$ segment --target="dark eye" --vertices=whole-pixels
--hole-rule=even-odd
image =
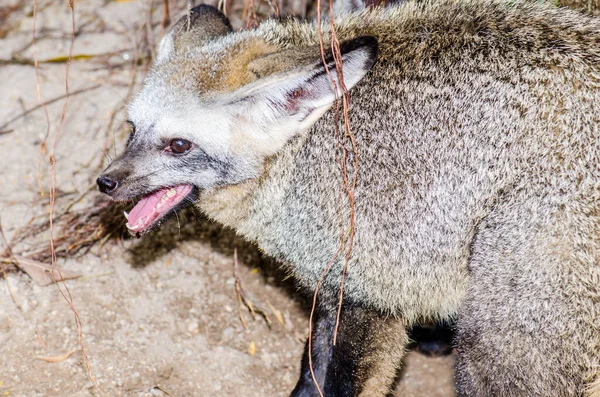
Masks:
[[[182,154],[190,150],[192,146],[192,143],[186,140],[182,139],[174,139],[169,142],[168,150],[174,153],[178,154]]]

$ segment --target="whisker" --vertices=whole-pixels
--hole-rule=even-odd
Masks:
[[[175,215],[177,219],[178,229],[178,240],[182,239],[181,238],[181,226],[179,218],[178,213],[179,212],[175,211]]]
[[[113,160],[107,151],[105,150],[95,142],[93,140],[87,139],[80,139],[85,142],[91,143],[99,149],[110,162],[114,161]]]
[[[103,88],[109,91],[114,94],[121,99],[122,99],[123,103],[126,103],[127,101],[126,99],[114,90],[109,86],[104,86]]]
[[[117,156],[116,145],[116,139],[115,128],[113,128],[112,131],[113,139],[112,144],[115,155],[115,157]]]

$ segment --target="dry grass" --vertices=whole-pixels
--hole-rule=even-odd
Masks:
[[[94,245],[115,244],[128,236],[124,223],[123,211],[127,206],[98,198],[94,199],[89,198],[96,175],[106,164],[104,156],[96,163],[94,159],[88,164],[91,187],[72,200],[67,196],[61,196],[60,192],[52,196],[51,201],[41,200],[40,205],[51,211],[53,216],[42,215],[31,218],[14,234],[8,246],[0,254],[0,258],[8,258],[10,246],[14,255],[50,264],[54,255],[59,258],[86,254]],[[133,32],[138,38],[136,47],[132,51],[135,55],[129,64],[134,71],[124,103],[128,100],[134,92],[137,73],[145,73],[148,65],[151,61],[158,34],[166,30],[172,16],[181,15],[185,12],[191,2],[162,0],[160,18],[153,18],[153,3],[149,6],[148,17],[143,25],[132,27]],[[311,13],[313,6],[310,0],[221,0],[219,5],[237,27],[251,26],[272,15],[282,15],[296,13],[306,15]],[[99,87],[95,85],[73,92],[68,91],[47,102],[42,102],[36,107],[29,109],[5,122],[0,129],[4,133],[11,133],[10,125],[28,114],[53,102],[63,101],[66,108],[68,97]],[[114,121],[125,104],[119,103],[104,132],[103,152],[108,152],[114,144],[115,137],[110,134],[115,130]],[[0,7],[0,22],[7,22],[11,14],[23,12],[26,2],[19,1],[8,7]],[[41,148],[39,182],[47,176],[42,175],[42,166],[49,162],[50,166],[55,165],[51,152],[44,141]],[[127,65],[110,63],[101,65],[107,69],[120,68]],[[0,39],[9,32],[11,25],[7,23],[0,32]],[[37,64],[37,60],[21,59],[22,64]],[[47,236],[51,225],[53,229],[53,241],[48,240]],[[75,210],[73,205],[80,202],[88,204]],[[48,194],[40,188],[42,196]],[[70,58],[61,61],[69,64]],[[50,127],[45,137],[50,137]],[[44,38],[41,36],[34,39],[38,41]],[[95,60],[102,63],[104,59],[100,58]],[[73,27],[74,36],[76,31]]]
[[[74,211],[72,203],[67,198],[57,197],[59,208],[54,209],[53,220],[55,231],[55,253],[57,257],[63,257],[85,254],[96,244],[116,243],[126,236],[122,213],[124,207],[102,199],[88,200],[89,189],[76,198],[76,202],[83,201],[89,204]],[[251,26],[272,15],[287,15],[291,14],[314,15],[317,4],[310,0],[220,0],[218,4],[236,27]],[[135,90],[136,73],[144,73],[147,66],[151,61],[152,52],[157,40],[154,36],[165,29],[173,15],[182,15],[188,7],[188,2],[162,0],[162,17],[153,19],[151,13],[143,25],[132,28],[139,39],[134,51],[135,55],[128,64],[134,71],[125,102]],[[51,244],[45,240],[50,224],[50,219],[45,216],[32,217],[13,237],[10,244],[15,254],[43,262],[50,262],[52,258]],[[23,13],[24,1],[19,1],[8,7],[0,7],[0,22],[5,22],[0,33],[0,39],[10,31],[10,14]],[[600,8],[600,0],[586,0],[582,1],[561,1],[562,4],[597,12]],[[110,135],[114,128],[114,116],[106,127],[103,150],[108,151],[114,144],[115,137]],[[42,103],[35,108],[26,110],[21,114],[4,123],[0,129],[4,133],[12,132],[10,124],[40,107],[44,107],[46,103]],[[98,164],[89,164],[90,183],[92,184],[97,172],[105,165],[103,158],[98,160]],[[350,175],[349,184],[343,188],[347,193],[351,193],[355,178]],[[36,241],[42,244],[32,249],[22,243]],[[121,68],[128,65],[117,64],[102,64],[107,68]],[[94,86],[70,93],[71,96],[98,87]],[[66,100],[66,93],[55,98],[49,102]],[[9,256],[6,249],[0,253],[0,258]],[[349,126],[344,125],[344,136],[348,136]],[[113,115],[118,114],[121,109],[115,109]],[[47,156],[45,145],[41,150]],[[47,201],[40,205],[49,206]],[[344,109],[348,105],[344,99]],[[349,148],[353,153],[357,148]],[[336,42],[323,44],[328,46]],[[25,60],[33,64],[33,60]],[[124,107],[121,102],[118,107]]]
[[[14,271],[19,268],[9,265],[20,257],[55,265],[56,259],[86,254],[92,247],[98,246],[101,251],[105,244],[118,244],[128,236],[124,223],[123,211],[128,205],[114,203],[101,198],[90,198],[90,193],[95,187],[93,182],[99,170],[103,168],[105,159],[99,159],[98,164],[89,163],[90,187],[73,199],[69,196],[62,196],[56,188],[53,149],[60,130],[60,124],[54,135],[54,144],[48,149],[45,139],[40,148],[39,173],[38,181],[48,177],[52,182],[49,200],[39,202],[51,214],[33,217],[15,233],[0,255],[1,272]],[[148,65],[152,60],[158,36],[164,32],[171,20],[171,16],[182,15],[190,6],[190,2],[163,0],[160,8],[161,12],[160,18],[155,18],[153,10],[154,1],[148,6],[148,16],[143,24],[132,28],[133,34],[138,38],[133,59],[127,64],[102,64],[106,69],[132,67],[133,74],[124,102],[128,101],[135,89],[138,73],[144,73]],[[220,0],[218,6],[231,20],[233,26],[237,28],[255,26],[263,19],[269,16],[297,15],[306,16],[314,14],[319,5],[310,0]],[[341,104],[339,110],[343,127],[340,133],[342,171],[344,183],[340,190],[347,195],[351,206],[350,211],[349,228],[340,232],[340,245],[335,257],[343,255],[345,264],[344,273],[351,254],[354,229],[353,200],[358,164],[358,149],[354,144],[350,128],[347,122],[348,95],[342,83],[340,94]],[[21,12],[26,3],[19,1],[9,7],[0,7],[0,39],[8,34],[12,26],[8,21],[11,14]],[[252,304],[246,297],[239,278],[236,272],[236,286],[240,299],[240,306],[245,305],[254,313],[261,315],[269,322],[268,310]],[[108,151],[114,144],[116,138],[111,135],[117,115],[122,110],[116,108],[104,132],[103,151]],[[600,10],[600,0],[585,0],[581,1],[561,1],[562,4],[596,13]],[[69,97],[80,92],[68,92],[68,68],[72,55],[62,61],[66,63],[65,93],[54,100],[64,102],[62,113],[64,117]],[[333,49],[336,67],[340,67],[339,44],[333,32],[330,42],[320,44],[324,56],[325,47]],[[11,132],[10,123],[36,109],[29,109],[0,126],[0,134]],[[66,285],[63,295],[72,309],[80,330],[79,320]],[[15,58],[16,63],[35,64],[37,70],[37,54],[34,60]],[[353,174],[349,176],[345,166],[350,160],[353,164]],[[42,173],[42,164],[50,165],[48,176]],[[343,283],[340,287],[339,315],[343,294]],[[76,37],[75,20],[73,22],[72,38]],[[323,269],[325,274],[335,259]],[[39,107],[45,109],[46,103],[40,101]],[[51,129],[48,122],[47,139]],[[590,390],[597,390],[595,383]],[[53,237],[48,240],[48,231]],[[94,86],[84,90],[94,89],[98,86]]]
[[[73,54],[73,45],[80,32],[76,26],[74,0],[67,2],[71,17],[70,42],[68,56],[55,58],[47,62],[65,63],[64,93],[50,101],[62,102],[60,120],[56,128],[52,128],[46,101],[42,101],[37,43],[45,38],[46,32],[37,30],[37,12],[49,3],[35,0],[33,4],[33,26],[31,43],[19,50],[15,51],[9,63],[33,65],[36,73],[36,88],[39,105],[27,110],[4,123],[0,129],[1,134],[11,133],[10,125],[17,120],[40,108],[44,110],[46,121],[46,129],[39,151],[37,178],[41,205],[45,210],[43,215],[33,217],[13,235],[11,241],[7,241],[2,234],[4,250],[0,252],[0,269],[5,279],[7,271],[23,270],[30,266],[36,267],[38,273],[49,275],[72,312],[76,324],[79,343],[89,378],[103,395],[107,394],[96,381],[88,359],[82,333],[82,324],[61,269],[56,264],[58,258],[84,254],[97,244],[101,250],[104,245],[118,243],[128,235],[124,227],[123,206],[104,199],[87,197],[94,188],[93,180],[105,164],[104,156],[97,164],[92,160],[84,168],[90,179],[90,187],[73,199],[62,194],[57,185],[55,149],[65,118],[70,96],[79,92],[72,93],[69,88],[69,71],[72,60],[81,58],[107,62],[111,54],[106,57]],[[143,23],[131,28],[135,43],[132,60],[128,63],[132,69],[132,75],[127,94],[114,110],[104,132],[104,143],[101,148],[105,154],[114,146],[116,139],[113,134],[118,115],[135,90],[138,73],[145,73],[155,54],[157,36],[163,34],[171,20],[171,15],[180,15],[191,8],[191,1],[170,2],[163,0],[160,17],[156,18],[155,1],[148,3],[146,18]],[[221,7],[231,18],[234,26],[249,26],[258,24],[259,20],[272,13],[279,14],[285,4],[250,0],[221,2]],[[0,21],[4,27],[0,31],[0,38],[10,34],[12,28],[17,25],[15,14],[23,13],[27,2],[17,1],[12,6],[0,8]],[[128,64],[109,64],[100,66],[108,70],[120,69]],[[33,47],[33,59],[23,58],[21,54],[29,47]],[[48,193],[43,188],[43,181],[50,181]],[[238,292],[244,292],[238,280]],[[245,304],[252,309],[250,301],[246,299]],[[52,356],[49,360],[63,360]],[[95,87],[79,90],[84,92]],[[257,308],[258,313],[267,313]],[[33,272],[25,270],[33,277]]]

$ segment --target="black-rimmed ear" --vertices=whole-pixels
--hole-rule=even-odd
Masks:
[[[326,53],[326,67],[323,63],[319,46],[309,48],[287,49],[280,52],[266,55],[251,62],[248,67],[256,76],[257,80],[241,88],[233,94],[230,102],[234,110],[261,130],[271,130],[268,134],[270,139],[264,141],[266,146],[259,148],[264,155],[276,153],[289,138],[313,124],[332,105],[336,98],[333,82],[337,88],[338,99],[342,95],[337,72],[331,53]],[[364,36],[340,43],[343,83],[349,91],[366,75],[377,61],[378,43],[376,37]]]
[[[330,52],[326,53],[326,66],[322,63],[319,46],[300,49],[291,49],[267,55],[257,59],[249,64],[248,68],[258,77],[258,81],[241,90],[241,94],[258,103],[267,104],[264,111],[271,111],[270,115],[263,115],[268,119],[276,119],[292,115],[296,113],[305,113],[303,117],[313,110],[331,105],[335,99],[335,94],[332,79],[337,87],[337,94],[339,98],[342,94],[335,65]],[[377,60],[378,43],[376,38],[369,36],[363,36],[340,43],[340,51],[342,58],[342,74],[345,87],[349,90],[357,84],[373,66]]]
[[[171,57],[173,53],[181,51],[194,46],[201,46],[204,41],[228,34],[233,30],[228,19],[216,8],[212,6],[202,4],[191,9],[190,14],[182,16],[171,28],[159,44],[157,58],[157,62],[161,62]]]

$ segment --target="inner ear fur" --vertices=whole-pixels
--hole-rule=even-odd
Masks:
[[[257,78],[228,96],[229,103],[233,112],[254,127],[245,129],[256,153],[266,157],[277,153],[292,136],[305,130],[323,115],[330,105],[334,103],[339,82],[339,77],[335,70],[335,63],[330,51],[325,52],[325,66],[318,45],[304,48],[292,48],[260,56],[247,63],[245,69],[252,72]],[[341,43],[340,48],[343,61],[343,78],[346,89],[350,90],[366,75],[376,62],[378,46],[377,40],[373,37],[363,36]]]

